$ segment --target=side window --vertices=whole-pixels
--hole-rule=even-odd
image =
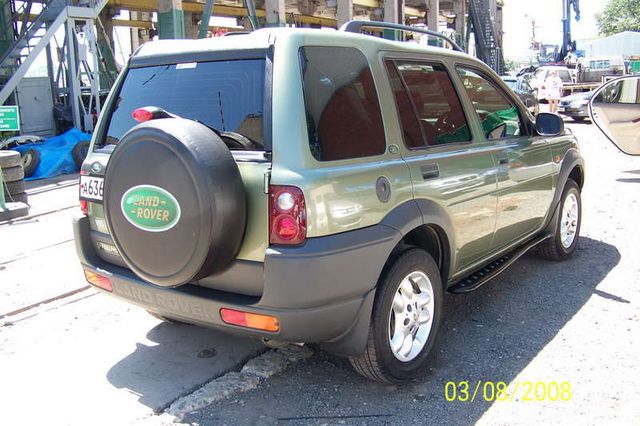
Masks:
[[[304,97],[310,148],[314,157],[321,161],[328,161],[379,155],[385,152],[386,142],[378,98],[370,68],[364,55],[358,49],[335,47],[305,47],[300,49],[300,60],[302,69]]]
[[[472,139],[461,104],[454,87],[445,68],[441,65],[410,61],[394,61],[388,60],[386,64],[399,114],[405,143],[410,148],[418,148],[458,142],[467,142]]]
[[[459,67],[458,71],[466,91],[469,96],[480,119],[486,138],[490,140],[512,137],[520,135],[524,128],[516,106],[501,92],[491,83],[489,78],[473,70]]]

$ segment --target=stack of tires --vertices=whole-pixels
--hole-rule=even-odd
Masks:
[[[28,198],[25,185],[24,176],[24,171],[20,155],[17,151],[7,150],[0,150],[0,166],[3,176],[3,188],[0,190],[4,191],[5,202],[20,202],[27,203]]]

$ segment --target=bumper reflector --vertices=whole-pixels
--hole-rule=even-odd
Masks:
[[[112,285],[110,280],[106,277],[98,274],[94,272],[88,270],[84,270],[85,277],[89,283],[93,285],[103,289],[107,291],[112,292]]]
[[[221,318],[225,323],[240,326],[272,332],[278,332],[280,327],[278,319],[276,317],[251,313],[224,308],[223,307],[220,311]]]

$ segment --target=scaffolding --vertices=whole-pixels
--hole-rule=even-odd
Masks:
[[[96,35],[96,25],[99,13],[109,0],[74,0],[24,1],[10,0],[10,14],[4,14],[0,33],[12,35],[11,43],[5,42],[0,58],[0,105],[13,100],[14,92],[40,54],[46,53],[48,74],[52,82],[52,91],[56,108],[63,115],[67,114],[73,126],[88,131],[92,130],[95,119],[101,108],[100,83],[101,56]],[[32,13],[39,8],[39,14]]]

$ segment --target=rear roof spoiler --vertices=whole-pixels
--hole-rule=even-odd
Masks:
[[[344,24],[339,30],[342,31],[360,34],[362,32],[362,28],[375,28],[397,30],[406,32],[410,32],[426,34],[443,40],[450,44],[455,51],[464,52],[464,50],[448,37],[444,35],[434,31],[426,29],[393,23],[377,21],[363,21],[353,20]]]

